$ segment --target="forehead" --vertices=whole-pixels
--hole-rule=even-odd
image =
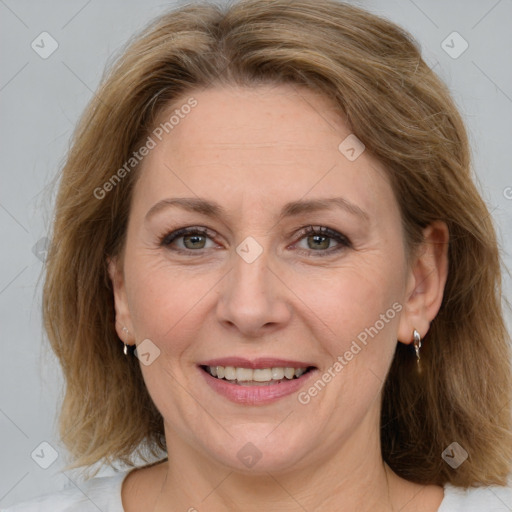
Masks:
[[[158,136],[152,135],[156,144],[142,163],[140,180],[137,186],[136,195],[148,201],[155,201],[167,196],[175,197],[192,195],[214,198],[218,202],[231,203],[234,209],[241,207],[242,203],[267,210],[302,197],[315,198],[342,194],[346,199],[371,212],[379,202],[393,200],[392,193],[383,168],[364,151],[356,160],[349,160],[338,146],[352,134],[333,104],[327,98],[304,88],[286,85],[266,86],[253,87],[218,87],[183,95],[162,113],[157,123]],[[183,105],[194,105],[191,109]]]

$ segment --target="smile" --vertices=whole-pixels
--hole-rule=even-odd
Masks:
[[[282,367],[264,368],[260,368],[256,369],[230,366],[201,366],[204,370],[217,379],[227,381],[231,383],[246,386],[271,385],[280,383],[287,380],[297,379],[313,367],[305,368]]]
[[[300,391],[319,370],[314,366],[309,366],[299,363],[294,366],[266,366],[271,362],[267,360],[265,365],[263,361],[251,364],[239,361],[240,366],[234,365],[234,361],[230,364],[223,365],[211,363],[198,365],[198,369],[209,387],[216,395],[239,405],[256,406],[270,404]]]

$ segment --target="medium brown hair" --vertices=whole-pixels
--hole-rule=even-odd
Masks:
[[[416,374],[411,347],[398,343],[382,396],[381,440],[383,458],[398,475],[415,482],[460,485],[504,484],[512,466],[511,418],[512,391],[509,341],[502,316],[500,256],[491,216],[473,181],[468,142],[463,122],[445,86],[421,58],[420,51],[410,35],[392,23],[353,6],[328,0],[247,0],[224,9],[210,4],[193,4],[160,16],[137,37],[110,68],[76,129],[60,183],[44,291],[44,322],[52,347],[60,361],[67,384],[60,417],[60,435],[74,458],[71,467],[90,466],[98,462],[133,464],[135,454],[147,458],[166,454],[163,420],[147,392],[137,359],[124,357],[116,331],[112,289],[107,270],[107,257],[119,255],[124,243],[131,196],[137,174],[136,166],[99,199],[97,192],[128,161],[154,127],[159,115],[173,103],[196,90],[226,83],[251,87],[260,84],[290,84],[309,88],[326,96],[374,158],[384,164],[400,208],[409,257],[422,240],[422,230],[435,220],[445,221],[449,229],[449,273],[442,305],[425,338],[422,351],[423,374]],[[450,468],[440,455],[455,440],[470,456],[456,471]]]

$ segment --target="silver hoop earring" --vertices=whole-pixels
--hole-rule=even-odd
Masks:
[[[419,374],[420,373],[422,372],[422,368],[420,360],[420,349],[422,345],[421,338],[420,334],[419,333],[415,328],[413,331],[413,342],[416,355],[417,369]]]
[[[420,358],[420,349],[422,345],[421,341],[421,337],[419,333],[415,328],[413,331],[413,338],[414,346],[416,354],[417,361],[419,364]]]
[[[127,326],[123,326],[122,331],[125,337],[127,337],[129,334],[129,330],[125,327]],[[123,342],[124,346],[123,351],[125,356],[129,355],[128,354],[128,346],[127,344]]]

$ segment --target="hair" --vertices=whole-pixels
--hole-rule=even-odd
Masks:
[[[353,6],[331,0],[246,0],[224,8],[206,2],[188,5],[159,16],[136,37],[109,68],[75,130],[60,181],[43,294],[44,323],[52,348],[61,362],[66,385],[59,421],[61,439],[74,459],[71,468],[119,462],[134,466],[134,456],[158,457],[166,454],[163,419],[147,392],[137,358],[125,358],[116,332],[112,285],[108,275],[107,258],[122,255],[132,192],[137,178],[137,165],[113,184],[112,179],[139,148],[165,110],[196,90],[226,85],[292,84],[325,95],[373,157],[383,164],[400,208],[407,256],[411,256],[422,241],[423,229],[436,220],[445,221],[449,230],[449,272],[440,309],[423,341],[421,376],[416,371],[411,346],[398,343],[382,394],[381,445],[383,460],[400,476],[415,483],[462,486],[504,484],[511,470],[512,452],[511,415],[512,393],[510,344],[502,313],[501,259],[492,218],[474,182],[467,136],[463,122],[445,85],[422,59],[419,47],[409,34],[391,22]],[[455,440],[470,454],[467,460],[455,471],[441,458],[442,451]]]

